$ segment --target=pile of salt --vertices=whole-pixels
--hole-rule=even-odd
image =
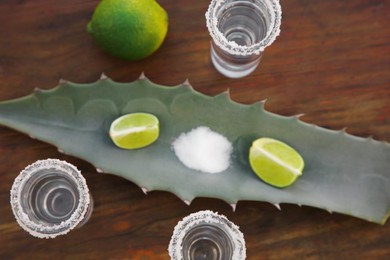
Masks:
[[[203,126],[194,129],[187,133],[183,133],[172,143],[172,147],[176,155],[183,164],[189,168],[207,173],[218,173],[227,169],[230,164],[230,156],[233,149],[232,145],[227,138],[213,131],[207,127]]]

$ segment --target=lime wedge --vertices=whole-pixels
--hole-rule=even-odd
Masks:
[[[249,154],[249,158],[250,164],[253,170],[257,175],[260,178],[267,183],[280,188],[288,186],[295,182],[297,178],[301,175],[304,167],[304,163],[303,159],[297,151],[283,142],[269,138],[259,138],[252,143]]]
[[[120,117],[113,121],[110,128],[109,134],[111,138],[115,145],[121,148],[126,149],[136,149],[141,148],[147,146],[151,144],[157,140],[159,135],[159,122],[158,118],[151,114],[147,113],[132,113]]]

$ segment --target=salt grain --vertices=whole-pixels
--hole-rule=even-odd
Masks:
[[[207,127],[202,126],[194,129],[187,133],[183,133],[172,143],[172,147],[176,155],[183,164],[189,168],[207,173],[218,173],[227,169],[230,164],[230,156],[233,149],[232,145],[227,138],[220,134],[213,131]]]

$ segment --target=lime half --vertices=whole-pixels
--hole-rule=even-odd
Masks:
[[[151,144],[157,140],[159,135],[159,121],[157,117],[151,114],[147,113],[132,113],[120,117],[113,121],[110,128],[109,134],[112,140],[118,147],[126,149],[134,149],[141,148],[147,146]]]
[[[250,165],[257,176],[267,183],[280,188],[289,186],[301,175],[304,167],[304,160],[296,150],[281,141],[269,138],[261,138],[254,141],[250,149],[249,156]]]

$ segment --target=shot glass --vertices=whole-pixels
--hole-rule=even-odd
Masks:
[[[88,221],[93,209],[93,201],[84,178],[76,167],[67,162],[55,159],[48,159],[44,160],[40,160],[26,167],[15,179],[10,192],[11,197],[10,200],[12,210],[17,221],[21,227],[32,235],[39,238],[53,238],[59,235],[64,235],[76,227],[80,227]]]
[[[246,258],[246,254],[245,241],[243,235],[235,224],[231,222],[224,216],[211,211],[206,210],[191,214],[179,222],[174,229],[174,231],[169,244],[168,251],[171,259],[176,260],[224,260],[228,259],[241,260]]]
[[[210,52],[213,65],[223,75],[230,78],[239,78],[247,76],[255,70],[259,63],[265,48],[273,43],[276,38],[280,33],[280,29],[282,13],[279,0],[212,0],[206,13],[206,24],[212,39]]]

